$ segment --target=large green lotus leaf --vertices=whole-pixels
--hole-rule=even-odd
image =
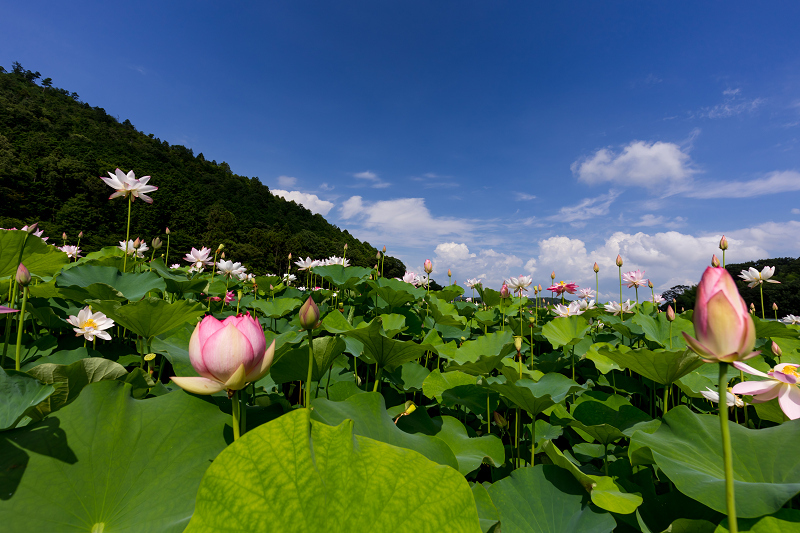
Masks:
[[[570,421],[570,425],[585,432],[602,444],[607,445],[623,437],[630,437],[635,431],[640,430],[652,433],[659,427],[659,422],[631,404],[628,400],[619,395],[611,395],[596,391],[591,391],[582,395],[573,406],[571,414],[574,420]]]
[[[433,463],[415,451],[399,448],[358,435],[352,421],[345,421],[334,427],[310,419],[308,409],[294,411],[248,432],[216,458],[206,472],[197,495],[194,515],[186,533],[259,531],[304,532],[431,532],[476,533],[481,531],[476,506],[466,480],[453,469]]]
[[[439,438],[449,446],[458,461],[458,469],[462,474],[466,475],[476,469],[484,462],[496,467],[501,466],[505,460],[505,450],[501,440],[492,434],[479,437],[470,437],[467,430],[463,424],[455,418],[448,416],[430,418],[425,409],[417,409],[412,414],[401,417],[398,421],[397,426],[404,431],[416,434],[423,434]]]
[[[55,352],[51,355],[39,358],[23,366],[22,370],[26,372],[32,368],[39,365],[49,363],[60,365],[69,365],[88,357],[102,357],[101,353],[91,348],[84,347],[80,347],[72,350],[60,350]]]
[[[480,294],[481,300],[484,304],[490,308],[499,306],[503,300],[499,292],[489,288],[484,288],[481,286],[477,286],[476,288]]]
[[[669,411],[663,418],[663,425],[654,433],[635,432],[631,440],[630,454],[640,447],[648,447],[656,463],[681,492],[720,512],[726,512],[723,465],[719,418],[714,415],[696,415],[683,405]],[[752,518],[775,513],[788,500],[800,492],[800,457],[793,452],[800,437],[800,423],[795,421],[771,428],[752,430],[737,424],[729,423],[732,442],[734,479],[737,512],[740,517]]]
[[[470,362],[477,362],[481,357],[494,356],[500,356],[504,357],[514,351],[513,336],[511,331],[495,332],[483,335],[474,340],[470,340],[465,342],[457,349],[453,359],[456,364],[464,364]]]
[[[438,298],[447,302],[451,302],[457,297],[464,294],[464,289],[457,285],[446,285],[442,290],[438,291],[431,291],[430,294]]]
[[[467,319],[459,315],[458,311],[454,305],[433,296],[431,296],[426,299],[429,304],[430,315],[438,326],[452,326],[458,328],[463,328],[467,323]]]
[[[313,273],[322,277],[322,278],[340,289],[352,288],[368,278],[373,273],[372,269],[356,266],[344,267],[341,265],[330,265],[326,266],[313,267]]]
[[[782,357],[780,358],[780,362],[785,363],[800,364],[800,339],[788,338],[775,338],[774,341],[781,349],[782,353]]]
[[[422,390],[425,380],[430,373],[428,369],[414,361],[409,361],[398,367],[393,371],[384,375],[387,379],[405,391],[411,391]]]
[[[640,326],[644,332],[646,338],[657,343],[662,347],[671,350],[685,349],[687,345],[682,333],[685,332],[694,337],[694,328],[692,322],[679,316],[670,324],[665,313],[659,313],[654,317],[644,313],[638,313],[633,316],[632,321]]]
[[[769,421],[781,424],[790,420],[783,411],[780,406],[778,398],[775,398],[767,402],[754,404],[755,409],[760,419]]]
[[[528,379],[520,379],[514,382],[505,378],[486,378],[490,389],[495,391],[517,406],[525,410],[534,417],[550,407],[563,401],[568,394],[584,389],[574,381],[558,373],[545,374],[537,383]]]
[[[488,490],[493,502],[499,513],[503,533],[609,533],[616,527],[616,522],[611,514],[598,512],[588,504],[589,495],[573,477],[570,473],[554,465],[537,465],[537,466],[518,469],[512,472],[511,476],[494,483]]]
[[[753,319],[756,329],[756,338],[797,338],[800,334],[798,330],[778,321],[768,320],[763,320],[753,315]]]
[[[194,498],[204,472],[226,444],[224,436],[229,418],[212,403],[180,391],[142,401],[131,398],[131,386],[113,381],[90,384],[75,402],[42,422],[4,433],[5,441],[0,442],[0,491],[0,517],[5,531],[114,532],[181,532],[186,525],[194,509]]]
[[[59,308],[51,305],[49,300],[44,298],[29,298],[26,310],[41,323],[41,325],[49,330],[61,330],[73,327],[65,321],[69,315]]]
[[[496,369],[502,367],[506,356],[501,353],[493,356],[480,356],[477,361],[460,364],[452,362],[446,366],[448,371],[460,371],[474,376],[487,375]],[[441,356],[444,351],[440,349],[439,352]],[[453,357],[456,351],[453,351]]]
[[[371,289],[369,294],[378,296],[384,300],[390,309],[403,306],[407,303],[415,302],[425,296],[425,290],[415,287],[403,281],[394,279],[381,277],[376,280],[369,280],[367,283]]]
[[[290,350],[280,357],[271,367],[270,373],[275,383],[279,384],[294,381],[305,381],[308,376],[309,353],[308,342],[305,342],[295,348]],[[313,356],[312,381],[319,381],[325,376],[334,360],[343,352],[346,346],[344,341],[341,337],[326,336],[313,338]]]
[[[581,316],[571,316],[569,317],[558,317],[545,324],[542,328],[542,335],[556,348],[563,346],[576,344],[581,341],[589,330],[589,325],[586,319]]]
[[[0,368],[0,397],[2,401],[0,405],[0,431],[14,427],[23,416],[26,410],[42,402],[55,390],[52,385],[44,383],[25,373],[11,370],[7,372]]]
[[[396,426],[386,410],[383,396],[378,393],[365,393],[351,396],[344,401],[337,402],[319,398],[312,401],[312,418],[332,426],[338,425],[347,418],[354,422],[352,430],[355,434],[403,448],[415,450],[434,462],[458,469],[458,462],[453,452],[445,442],[437,438],[424,435],[414,435],[404,432]]]
[[[437,369],[434,369],[424,381],[422,390],[424,395],[429,398],[435,398],[440,404],[442,401],[442,396],[445,391],[463,385],[475,385],[477,381],[477,377],[458,371],[454,371],[442,373]]]
[[[641,495],[628,493],[616,483],[610,476],[596,476],[585,474],[560,451],[550,440],[543,442],[543,449],[554,465],[561,467],[570,472],[590,495],[592,502],[600,508],[619,514],[629,514],[634,512],[643,502]]]
[[[68,365],[47,363],[36,366],[28,370],[28,374],[45,383],[50,384],[54,387],[54,392],[47,398],[36,406],[34,413],[29,414],[32,418],[40,419],[74,401],[85,387],[89,384],[105,380],[115,380],[126,375],[127,371],[123,366],[113,361],[97,357],[93,357],[80,360]]]
[[[177,329],[168,335],[164,335],[154,338],[151,344],[151,348],[154,352],[163,354],[169,361],[172,366],[176,376],[185,377],[190,377],[199,376],[192,366],[189,358],[188,348],[191,336],[195,328],[193,325],[187,324],[182,328]]]
[[[131,273],[120,273],[116,268],[110,267],[90,265],[82,265],[63,272],[56,278],[56,286],[63,288],[74,286],[86,289],[90,294],[94,294],[93,289],[95,285],[106,285],[111,287],[126,299],[133,301],[140,299],[150,291],[155,290],[166,291],[166,284],[163,278],[153,272]],[[94,299],[105,299],[98,290],[98,295]]]
[[[32,274],[39,276],[52,276],[68,263],[69,259],[65,253],[52,246],[47,244],[39,237],[30,234],[27,239],[21,261]],[[15,275],[18,266],[19,252],[27,232],[19,230],[0,230],[0,278]]]
[[[456,386],[443,391],[442,396],[441,404],[448,407],[459,406],[463,406],[469,409],[474,413],[484,417],[491,416],[490,412],[496,409],[499,403],[499,394],[488,389],[480,383],[476,384]],[[487,395],[488,397],[488,407],[487,404]]]
[[[49,355],[55,351],[58,345],[57,339],[51,335],[45,335],[28,344],[22,344],[21,349],[20,358],[22,367],[28,363]],[[7,349],[7,356],[13,360],[15,356],[16,344],[12,337]],[[0,354],[5,345],[4,343],[0,343]]]
[[[697,398],[702,398],[701,391],[709,389],[715,390],[718,386],[719,363],[706,363],[698,367],[676,381],[677,384],[686,395]],[[732,365],[726,364],[728,380],[739,375],[739,371],[735,369]]]
[[[155,258],[150,264],[151,269],[164,279],[166,286],[166,290],[171,293],[181,295],[188,293],[197,293],[202,292],[207,284],[207,280],[201,277],[196,277],[189,280],[184,272],[179,273],[168,269],[160,258]]]
[[[489,533],[499,522],[500,516],[490,497],[488,492],[485,486],[479,483],[475,483],[471,488],[476,505],[480,522],[481,529],[483,533]]]
[[[182,300],[171,303],[161,299],[150,297],[124,305],[120,305],[114,302],[100,301],[91,301],[93,309],[103,312],[124,327],[146,339],[162,334],[188,323],[194,325],[205,312],[204,306],[197,302]]]
[[[742,533],[796,533],[800,532],[800,511],[796,510],[783,508],[771,516],[767,516],[756,518],[740,518],[738,521],[738,531]],[[716,533],[729,533],[728,520],[726,517],[713,532]]]
[[[262,312],[266,317],[273,318],[280,318],[290,313],[302,305],[302,300],[291,298],[278,298],[271,301],[263,300],[256,300],[250,305]]]
[[[592,345],[585,353],[585,358],[591,360],[599,372],[603,374],[607,374],[613,370],[620,370],[621,368],[618,364],[606,356],[601,354],[599,350],[605,347],[615,350],[617,345],[613,345],[606,342],[599,342]]]
[[[627,368],[651,380],[664,385],[671,384],[704,364],[701,358],[692,351],[685,348],[677,351],[670,351],[658,350],[652,351],[644,348],[632,349],[620,344],[616,349],[605,347],[598,349],[599,353],[617,363],[620,367]]]
[[[330,333],[337,334],[354,329],[353,325],[348,322],[343,313],[337,310],[335,310],[328,313],[322,320],[322,327]]]
[[[390,371],[406,362],[418,359],[431,346],[410,341],[401,341],[388,338],[383,332],[378,320],[373,320],[365,327],[358,328],[348,331],[342,332],[343,335],[355,338],[363,344],[363,351],[371,363],[377,363],[379,367],[388,369]]]
[[[499,319],[495,308],[491,309],[477,311],[474,315],[475,320],[482,326],[489,326],[493,325],[497,323]]]
[[[406,318],[404,315],[393,313],[395,314],[381,314],[379,318],[382,326],[388,337],[392,338],[408,328],[405,324]]]

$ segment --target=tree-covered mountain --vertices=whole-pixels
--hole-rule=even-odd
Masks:
[[[226,162],[211,161],[187,148],[138,131],[129,120],[119,121],[103,109],[81,102],[78,94],[53,86],[50,77],[36,83],[42,76],[14,62],[10,73],[0,66],[0,227],[17,227],[37,221],[51,239],[59,242],[64,231],[72,245],[82,231],[81,249],[88,252],[124,241],[127,209],[125,200],[108,198],[112,190],[98,178],[117,168],[135,171],[137,177],[151,175],[150,184],[158,186],[152,206],[135,200],[131,217],[131,238],[140,237],[148,241],[157,236],[163,238],[167,226],[171,231],[170,262],[176,262],[192,247],[208,246],[214,249],[223,242],[228,257],[245,264],[254,272],[286,273],[290,252],[295,259],[308,256],[320,259],[343,253],[344,244],[348,244],[347,257],[354,265],[373,267],[378,250],[299,205],[272,194],[258,178],[235,175]],[[386,256],[384,276],[402,276],[405,268],[400,260]]]

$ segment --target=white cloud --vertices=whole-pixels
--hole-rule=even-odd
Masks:
[[[745,112],[752,112],[765,103],[767,99],[761,98],[757,98],[750,100],[745,99],[740,96],[741,92],[741,88],[727,89],[722,93],[725,98],[722,103],[709,108],[704,108],[700,115],[711,119],[726,118],[739,115]]]
[[[293,201],[305,207],[313,213],[325,216],[335,206],[332,202],[320,199],[317,195],[313,194],[304,193],[297,191],[289,191],[277,189],[271,189],[272,194],[282,197],[288,201]]]
[[[617,153],[607,148],[600,149],[592,156],[575,161],[570,168],[580,181],[590,184],[595,184],[608,182],[628,186],[638,186],[663,189],[666,184],[667,192],[675,192],[685,186],[695,172],[689,155],[677,144],[665,142],[648,143],[643,141],[633,141]]]
[[[329,183],[323,182],[324,183],[320,184],[319,188],[324,191],[330,191],[334,189],[335,187],[328,184]]]
[[[800,215],[800,208],[793,208],[791,211],[792,214]]]
[[[502,284],[504,273],[521,267],[523,263],[522,259],[512,254],[499,253],[492,249],[484,249],[474,253],[470,251],[465,243],[445,242],[435,246],[433,262],[434,268],[433,274],[446,274],[448,269],[452,269],[455,278],[461,285],[467,278],[480,278],[486,286],[498,286]],[[519,272],[513,275],[519,275]]]
[[[516,195],[516,199],[519,200],[523,201],[532,200],[538,198],[534,195],[528,194],[527,193],[517,192]]]
[[[723,95],[726,96],[733,96],[737,95],[741,92],[741,88],[731,89],[730,88],[723,91]]]
[[[620,194],[618,191],[611,190],[609,193],[592,198],[588,198],[584,199],[576,205],[562,207],[557,215],[549,216],[548,220],[570,223],[577,221],[584,221],[599,216],[604,216],[608,214],[611,205]]]
[[[369,187],[376,188],[385,188],[390,186],[391,184],[380,179],[377,174],[368,170],[362,172],[351,174],[357,179],[362,180],[370,183]]]
[[[296,186],[297,178],[283,175],[277,178],[279,186],[285,189],[290,189]]]
[[[687,195],[696,198],[746,198],[776,193],[796,191],[800,190],[800,172],[790,170],[788,171],[775,171],[768,174],[764,177],[748,181],[707,182],[699,185]]]

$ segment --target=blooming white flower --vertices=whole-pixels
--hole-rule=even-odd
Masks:
[[[552,311],[555,314],[559,317],[563,317],[574,316],[578,315],[583,314],[584,310],[581,309],[580,302],[583,300],[578,300],[570,303],[569,305],[557,304]]]
[[[742,399],[735,395],[731,392],[727,390],[726,397],[726,405],[729,407],[736,405],[736,407],[744,407],[745,404]],[[719,403],[719,393],[708,388],[706,391],[700,391],[701,394],[708,400],[714,403]]]
[[[627,272],[622,275],[622,281],[627,283],[628,288],[645,286],[648,282],[648,279],[644,278],[645,271],[641,271],[637,269],[638,270]]]
[[[220,274],[228,278],[236,276],[237,277],[246,271],[246,268],[242,266],[239,262],[234,262],[230,260],[221,260],[216,264]]]
[[[652,296],[652,300],[655,305],[660,305],[667,301],[663,298],[661,294],[655,294]]]
[[[790,314],[783,318],[782,321],[783,322],[787,324],[791,324],[795,325],[800,324],[800,317],[793,315]]]
[[[579,299],[572,303],[576,303],[578,307],[581,311],[581,313],[596,308],[595,300]]]
[[[291,285],[292,282],[296,281],[297,277],[295,275],[291,274],[284,274],[282,278],[282,281],[286,283],[287,285]]]
[[[111,335],[104,330],[114,327],[114,321],[101,312],[92,313],[90,305],[79,311],[77,316],[70,316],[66,321],[73,326],[77,336],[83,335],[85,339],[93,341],[96,336],[105,340],[111,340]]]
[[[176,269],[181,268],[181,265],[179,264],[172,264],[170,267],[170,269]]]
[[[43,241],[47,241],[49,237],[42,237],[44,229],[41,229],[37,231],[32,232],[35,237],[41,237]],[[26,225],[20,230],[24,231],[28,231],[30,226]]]
[[[775,267],[765,266],[760,272],[753,267],[751,267],[747,270],[742,270],[739,276],[741,278],[746,282],[748,282],[748,286],[751,288],[763,283],[765,281],[769,283],[780,283],[779,281],[769,279],[774,275]]]
[[[397,279],[413,285],[417,284],[418,277],[414,272],[410,271],[406,271],[402,278],[397,278]]]
[[[596,294],[594,290],[590,288],[582,288],[584,289],[579,289],[578,293],[579,291],[580,298],[586,299],[586,300],[594,298]]]
[[[611,313],[616,316],[622,313],[632,313],[631,309],[635,306],[629,299],[621,304],[615,302],[610,302],[604,306],[605,310]]]
[[[306,257],[306,259],[302,259],[302,258],[293,264],[297,265],[299,270],[307,270],[307,269],[312,267],[314,262],[314,261],[309,258],[311,257]]]
[[[105,183],[116,190],[109,198],[110,199],[121,196],[126,197],[130,195],[132,202],[137,196],[149,204],[154,200],[145,194],[156,190],[159,188],[146,183],[150,180],[150,176],[145,176],[137,180],[132,169],[126,174],[118,168],[113,175],[108,171],[109,178],[100,177]]]
[[[471,278],[472,279],[468,279],[465,283],[465,287],[466,286],[470,288],[474,288],[480,284],[481,283],[481,279]]]
[[[203,247],[199,250],[193,247],[190,253],[185,254],[184,260],[185,260],[193,264],[190,272],[198,271],[196,272],[202,272],[204,266],[210,266],[213,264],[213,260],[209,259],[211,251],[208,247]]]
[[[64,246],[57,248],[61,251],[67,254],[68,258],[72,258],[76,259],[80,257],[81,249],[76,246],[72,245],[64,245]]]
[[[251,282],[255,279],[255,275],[251,273],[242,272],[238,274],[237,273],[237,278],[241,281],[247,283],[247,282]]]
[[[532,283],[532,276],[527,276],[521,275],[518,277],[511,277],[504,282],[512,292],[519,293],[520,297],[523,291],[527,292],[529,287]]]

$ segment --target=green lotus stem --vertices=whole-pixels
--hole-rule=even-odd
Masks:
[[[233,391],[232,402],[232,422],[234,437],[234,441],[240,437],[241,428],[240,430],[240,408],[241,408],[239,399],[240,393],[237,389],[236,391]]]
[[[487,435],[491,435],[491,421],[490,400],[490,395],[488,391],[487,392],[487,416],[486,420],[487,424]]]
[[[126,233],[124,257],[123,272],[126,272],[128,251],[128,244],[130,236],[130,231],[131,209],[133,196],[130,194],[128,194],[128,207],[127,220]]]
[[[170,235],[171,234],[167,233],[167,242],[165,258],[165,264],[169,269],[169,253],[170,239]]]
[[[240,399],[239,403],[240,407],[240,423],[241,425],[240,434],[246,433],[247,429],[246,417],[247,417],[246,403],[247,397],[246,389],[243,389],[239,391],[238,390]]]
[[[665,385],[663,401],[662,416],[665,415],[668,410],[668,405],[669,391],[671,387],[671,383],[667,385]]]
[[[15,368],[18,372],[21,368],[20,362],[21,350],[21,346],[24,314],[25,314],[28,296],[28,287],[23,287],[23,298],[21,308],[19,315],[16,345]]]
[[[766,319],[765,318],[764,306],[763,293],[763,282],[759,284],[760,292],[761,303],[762,315],[762,320]]]
[[[669,337],[670,349],[671,351],[673,347],[672,344],[672,321],[669,321]]]
[[[310,408],[310,386],[312,378],[313,362],[313,336],[312,329],[308,329],[308,336],[309,354],[308,369],[307,380],[305,386],[305,408]]]
[[[620,306],[622,303],[622,283],[621,270],[621,266],[618,267],[619,273],[619,277],[620,297]]]
[[[599,274],[600,273],[596,272],[596,286],[597,300],[599,304]]]
[[[9,313],[6,318],[6,323],[4,343],[2,357],[0,360],[0,367],[2,367],[5,363],[10,337],[10,331],[11,317]],[[10,308],[15,308],[17,295],[17,290],[18,284],[16,279],[16,275],[13,275],[10,285]],[[22,262],[22,258],[29,234],[27,232],[23,239],[23,241],[18,254],[17,266],[14,272],[16,272]]]
[[[638,286],[635,286],[635,291],[636,299],[637,309],[638,307],[639,302],[638,297]],[[621,301],[620,303],[622,303]],[[638,309],[637,310],[638,312]]]
[[[520,412],[520,408],[518,407],[516,408],[515,425],[515,440],[516,458],[515,467],[519,468],[520,464],[519,441],[519,428]]]
[[[725,268],[725,251],[723,248],[722,253],[722,268]]]
[[[378,390],[382,373],[383,368],[382,367],[378,368],[378,369],[376,373],[375,384],[374,382],[373,392],[378,392]]]
[[[731,533],[738,533],[738,526],[736,514],[735,501],[733,469],[731,440],[730,436],[727,409],[727,403],[724,398],[727,390],[727,386],[728,382],[727,377],[727,363],[720,363],[719,370],[719,381],[718,388],[720,400],[718,403],[722,440],[724,469],[725,473],[725,484],[726,502],[728,518],[728,528]]]

